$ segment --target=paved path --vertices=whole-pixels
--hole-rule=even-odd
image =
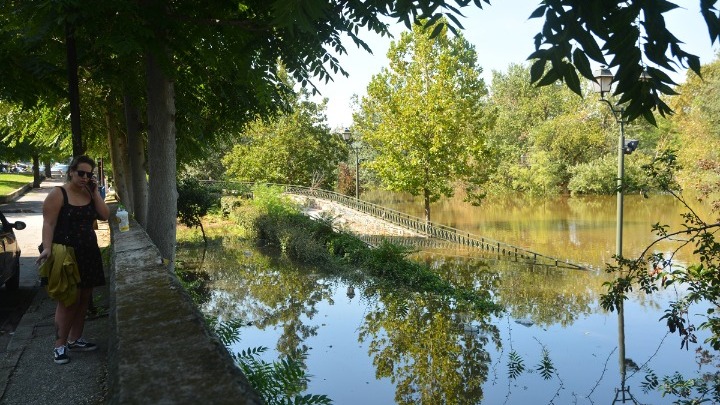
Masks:
[[[71,362],[64,365],[57,365],[53,362],[52,353],[54,338],[54,316],[55,304],[39,286],[35,261],[38,255],[37,246],[41,240],[42,218],[42,203],[52,187],[63,183],[56,180],[45,180],[40,188],[33,189],[16,201],[0,206],[10,221],[26,221],[27,229],[16,232],[22,250],[20,290],[34,295],[32,302],[14,331],[0,336],[0,403],[9,405],[16,404],[104,404],[107,390],[107,357],[110,328],[108,317],[101,317],[86,322],[85,336],[98,344],[98,351],[71,354]],[[107,307],[107,286],[95,290],[95,299],[98,305]],[[98,234],[102,246],[110,239],[107,223],[100,222]],[[2,288],[0,294],[8,293]]]

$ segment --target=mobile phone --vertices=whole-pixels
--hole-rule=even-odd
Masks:
[[[97,182],[93,179],[91,179],[87,184],[89,189],[91,192],[94,191],[97,185]]]

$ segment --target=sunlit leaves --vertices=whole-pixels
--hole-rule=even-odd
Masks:
[[[367,96],[362,99],[360,110],[355,116],[355,131],[361,133],[363,139],[378,155],[366,166],[375,171],[386,188],[423,196],[427,207],[441,196],[452,194],[454,182],[470,174],[470,168],[475,162],[478,173],[484,170],[479,164],[478,151],[482,149],[483,137],[481,122],[483,114],[483,98],[487,91],[480,75],[481,70],[477,65],[477,56],[471,45],[461,36],[451,37],[447,30],[442,30],[433,38],[424,27],[413,27],[413,31],[404,33],[398,41],[392,43],[388,53],[389,67],[373,77],[367,89]]]
[[[625,113],[629,121],[641,116],[655,124],[653,112],[664,116],[673,112],[660,96],[674,94],[671,87],[673,83],[666,74],[654,74],[648,83],[641,83],[638,79],[645,65],[660,71],[675,72],[678,66],[686,67],[700,75],[699,58],[682,49],[682,42],[667,29],[664,14],[678,7],[675,3],[668,1],[659,2],[587,0],[561,0],[544,3],[531,14],[530,18],[546,18],[542,30],[535,38],[535,51],[529,58],[551,63],[541,78],[535,71],[531,80],[539,85],[547,85],[557,80],[564,81],[576,94],[581,94],[581,89],[578,85],[576,69],[584,78],[593,79],[586,55],[598,63],[617,69],[615,80],[617,85],[615,94],[620,96],[620,103],[627,103]],[[701,1],[700,8],[708,26],[711,41],[718,39],[720,34],[720,22],[713,1]]]
[[[321,185],[331,189],[334,182],[333,174],[338,162],[345,153],[345,147],[336,135],[331,134],[325,123],[326,102],[318,104],[308,100],[306,93],[301,93],[293,103],[293,112],[277,116],[268,120],[257,119],[249,125],[242,135],[242,142],[238,142],[223,158],[229,178],[240,180],[316,186]]]
[[[270,363],[259,358],[260,354],[268,349],[265,348],[251,348],[236,355],[236,361],[253,388],[267,404],[329,404],[333,402],[325,395],[301,394],[307,387],[308,377],[303,364],[307,353],[298,352],[295,357],[289,356]]]

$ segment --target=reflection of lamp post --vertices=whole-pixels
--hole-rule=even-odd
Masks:
[[[355,197],[359,199],[360,198],[359,179],[359,166],[360,162],[359,155],[359,147],[353,145],[354,141],[352,134],[349,128],[345,128],[345,129],[342,133],[343,140],[347,143],[350,148],[354,151],[356,159],[356,170],[355,177],[356,175],[355,189],[355,193],[356,191]]]
[[[607,103],[620,127],[620,132],[618,144],[617,202],[616,237],[616,255],[618,258],[622,257],[623,210],[624,178],[624,154],[630,154],[638,147],[639,141],[635,140],[631,140],[625,141],[624,127],[627,122],[624,116],[624,108],[613,105],[610,101],[605,98],[605,93],[609,93],[614,77],[608,68],[604,67],[596,70],[594,75],[595,79],[593,86],[596,92],[600,93],[600,101]],[[620,391],[616,392],[616,403],[618,394],[622,393],[622,399],[623,404],[627,399],[636,402],[629,392],[629,388],[625,386],[626,378],[626,366],[624,326],[624,303],[621,301],[617,303],[618,317],[619,367],[620,365],[621,385]],[[648,77],[644,71],[639,80],[646,80]],[[630,398],[625,398],[627,393]]]

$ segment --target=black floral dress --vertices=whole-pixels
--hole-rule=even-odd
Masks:
[[[81,280],[78,286],[82,288],[89,288],[106,285],[101,255],[93,225],[98,216],[92,198],[89,204],[82,206],[74,206],[69,204],[66,189],[60,187],[63,194],[64,202],[59,214],[54,233],[53,242],[63,244],[74,248]]]

